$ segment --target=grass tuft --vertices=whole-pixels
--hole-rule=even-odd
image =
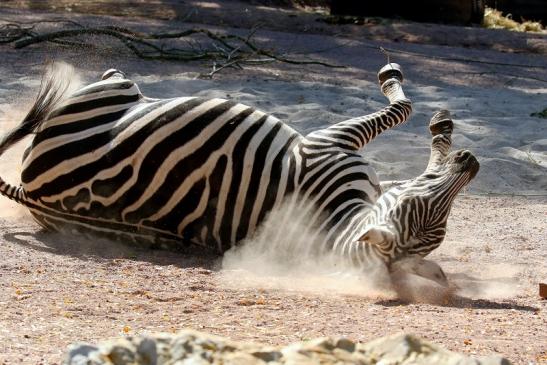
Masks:
[[[533,32],[546,33],[545,29],[540,22],[526,21],[518,22],[512,19],[510,14],[504,16],[501,11],[492,8],[486,7],[483,21],[482,25],[487,28],[496,29],[506,29],[514,31],[525,32]]]

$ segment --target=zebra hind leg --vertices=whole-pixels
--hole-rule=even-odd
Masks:
[[[377,112],[370,114],[345,120],[323,129],[312,132],[306,136],[306,142],[311,146],[323,146],[326,148],[337,148],[350,151],[355,151],[359,150],[369,143],[381,133],[400,124],[405,122],[408,118],[412,110],[411,102],[405,95],[402,88],[403,74],[399,65],[391,63],[382,68],[378,74],[378,78],[382,93],[386,96],[389,101],[389,105]]]
[[[449,111],[445,110],[441,110],[434,114],[430,121],[429,126],[430,132],[432,136],[430,159],[426,170],[430,170],[438,166],[443,163],[450,151],[452,143],[451,137],[453,129],[453,122]]]

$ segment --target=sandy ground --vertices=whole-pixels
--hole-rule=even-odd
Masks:
[[[450,279],[464,289],[465,298],[455,298],[445,305],[405,304],[396,300],[388,293],[372,293],[367,289],[362,290],[354,283],[341,292],[332,291],[333,283],[344,287],[343,279],[298,277],[257,277],[245,272],[227,272],[219,270],[220,260],[214,257],[159,251],[143,251],[104,242],[84,242],[41,232],[32,221],[20,217],[1,219],[2,235],[0,274],[2,289],[0,293],[0,363],[58,363],[67,345],[77,341],[95,341],[109,337],[192,328],[239,339],[277,344],[323,336],[346,336],[354,340],[368,341],[376,337],[403,331],[414,333],[454,350],[476,355],[503,354],[518,364],[539,364],[546,361],[546,301],[537,297],[537,281],[546,277],[545,209],[547,200],[519,198],[488,198],[465,196],[456,202],[447,240],[432,257],[443,266]],[[478,216],[483,218],[480,224],[471,224]]]
[[[547,122],[529,115],[547,108],[546,37],[538,35],[525,35],[479,29],[392,22],[371,27],[329,26],[304,16],[287,11],[278,13],[259,6],[250,12],[267,17],[271,23],[257,33],[257,42],[290,54],[311,53],[314,58],[350,66],[341,70],[276,64],[221,73],[211,81],[194,78],[210,65],[138,61],[116,47],[109,54],[44,46],[15,50],[2,45],[0,68],[0,126],[5,131],[21,119],[38,87],[44,60],[53,58],[73,64],[83,81],[96,80],[104,69],[118,66],[138,81],[144,94],[156,97],[195,95],[229,97],[272,113],[304,133],[340,120],[377,110],[385,104],[374,77],[386,58],[374,48],[381,46],[392,49],[392,58],[403,66],[406,78],[405,91],[414,102],[414,115],[408,123],[381,136],[362,153],[377,166],[382,180],[405,179],[417,175],[425,166],[428,155],[427,119],[439,108],[448,108],[456,118],[455,148],[470,148],[482,162],[480,174],[455,203],[445,243],[431,255],[445,270],[459,292],[444,304],[402,303],[390,292],[371,291],[367,283],[344,277],[304,277],[260,276],[244,270],[222,270],[222,259],[194,252],[147,251],[101,241],[89,242],[42,232],[22,208],[2,199],[0,210],[0,363],[58,364],[67,345],[77,341],[94,341],[108,337],[192,327],[232,338],[278,344],[325,335],[341,335],[362,341],[400,331],[413,332],[453,350],[480,355],[501,353],[517,364],[547,363],[546,301],[537,296],[537,283],[547,281],[547,196]],[[73,14],[70,18],[89,24],[120,24],[145,30],[157,27],[181,27],[175,20],[97,17]],[[215,8],[203,8],[199,10],[210,29],[246,34],[247,30],[225,27],[247,24],[231,12],[215,22]],[[17,182],[22,144],[2,156],[1,175],[9,181]],[[60,15],[0,8],[1,18],[20,21],[54,19]],[[463,62],[463,58],[484,62]]]

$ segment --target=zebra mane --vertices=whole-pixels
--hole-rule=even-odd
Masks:
[[[36,131],[47,118],[50,113],[63,101],[71,83],[72,78],[62,74],[65,70],[60,70],[67,67],[65,64],[59,64],[51,63],[43,74],[39,91],[35,101],[28,113],[19,125],[10,131],[0,139],[0,155],[2,155],[5,151],[28,135]]]

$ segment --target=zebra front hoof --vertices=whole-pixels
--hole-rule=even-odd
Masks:
[[[432,117],[429,124],[429,128],[433,137],[439,134],[448,135],[452,134],[453,128],[453,122],[451,118],[450,112],[447,110],[440,110]]]
[[[101,80],[105,80],[114,77],[121,78],[125,79],[126,77],[125,73],[119,70],[115,69],[110,69],[106,71],[105,71],[101,77]]]
[[[383,85],[388,79],[393,78],[397,79],[401,84],[403,81],[403,75],[400,64],[395,63],[390,63],[386,65],[379,71],[378,76],[378,78],[380,85]]]

